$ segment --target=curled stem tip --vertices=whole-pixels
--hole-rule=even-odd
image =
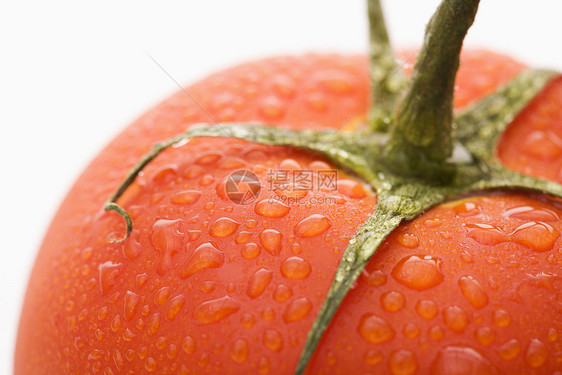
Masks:
[[[114,243],[121,243],[125,241],[129,236],[132,231],[133,225],[132,220],[130,216],[127,211],[117,204],[117,203],[109,201],[104,206],[104,211],[113,211],[117,213],[123,217],[126,223],[126,232],[125,236],[121,238],[109,237],[110,241]]]

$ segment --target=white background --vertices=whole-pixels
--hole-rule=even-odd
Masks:
[[[148,58],[149,53],[179,83],[189,83],[219,69],[247,60],[273,55],[314,51],[365,52],[367,47],[366,7],[363,0],[286,0],[282,1],[248,0],[165,1],[153,2],[137,0],[84,2],[56,0],[0,1],[0,303],[0,373],[10,374],[18,317],[29,272],[38,246],[50,220],[63,196],[83,167],[112,136],[145,110],[176,90],[176,85]],[[529,64],[562,70],[562,21],[562,2],[555,0],[483,0],[474,26],[466,43],[511,54]],[[434,0],[385,0],[384,5],[393,42],[398,47],[416,46],[421,42],[424,26],[438,3]]]

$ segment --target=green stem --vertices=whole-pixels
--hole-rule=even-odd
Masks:
[[[453,96],[455,79],[459,64],[459,58],[464,38],[475,17],[480,0],[444,0],[431,19],[426,29],[425,40],[411,78],[411,83],[399,103],[391,133],[391,138],[385,150],[385,163],[393,170],[402,173],[432,180],[443,175],[443,165],[452,152],[453,146]]]
[[[381,5],[379,0],[368,0],[368,8],[370,39],[370,65],[371,87],[371,105],[369,115],[369,122],[375,131],[383,132],[387,130],[392,118],[392,111],[397,98],[402,90],[405,79],[404,75],[396,62],[391,46],[385,22]]]

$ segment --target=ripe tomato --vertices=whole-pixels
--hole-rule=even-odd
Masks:
[[[312,55],[276,58],[246,64],[212,76],[186,89],[210,115],[211,119],[181,91],[145,114],[108,145],[83,173],[60,208],[43,243],[31,277],[21,318],[15,364],[15,374],[204,374],[287,374],[293,371],[309,329],[320,306],[348,241],[376,204],[376,197],[358,180],[339,170],[337,188],[294,191],[286,186],[271,186],[272,171],[323,171],[336,169],[316,154],[285,147],[259,145],[225,138],[200,138],[167,150],[149,165],[120,201],[133,217],[134,231],[123,244],[109,243],[108,236],[120,236],[126,230],[121,216],[103,211],[103,204],[125,175],[153,143],[175,136],[193,122],[256,121],[292,128],[352,128],[362,125],[368,93],[367,62],[363,56]],[[551,374],[562,366],[560,238],[562,206],[539,195],[496,193],[447,203],[398,228],[384,242],[340,308],[308,368],[309,374],[490,374],[516,372]],[[555,80],[513,123],[498,151],[506,164],[529,173],[559,179],[562,126],[562,80]],[[502,56],[480,51],[466,53],[459,74],[456,106],[460,107],[500,86],[523,69],[522,65]],[[262,186],[260,197],[249,205],[234,204],[225,196],[224,185],[229,174],[245,168],[255,172]],[[272,202],[267,199],[280,191],[300,200],[290,204]]]

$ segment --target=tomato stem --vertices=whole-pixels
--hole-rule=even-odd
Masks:
[[[400,66],[396,63],[385,22],[381,5],[379,0],[368,0],[368,9],[370,40],[370,65],[371,91],[371,105],[369,115],[369,122],[375,131],[387,131],[388,127],[391,122],[396,100],[403,88],[406,81]]]
[[[391,137],[385,151],[385,162],[394,172],[431,180],[447,178],[445,162],[451,156],[453,148],[453,97],[456,74],[459,66],[460,54],[464,38],[476,15],[479,0],[443,0],[427,26],[424,43],[416,62],[409,86],[405,91],[398,105],[394,122],[391,128]]]

